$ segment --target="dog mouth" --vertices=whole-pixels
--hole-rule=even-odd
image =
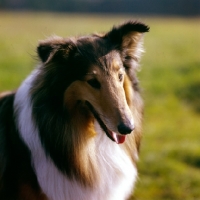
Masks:
[[[112,131],[107,128],[107,127],[101,119],[98,113],[91,104],[87,101],[85,102],[88,107],[93,114],[96,119],[101,127],[108,137],[109,138],[114,142],[118,143],[116,144],[121,144],[125,142],[126,136],[127,135],[122,135]]]

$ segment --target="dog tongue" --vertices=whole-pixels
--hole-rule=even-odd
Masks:
[[[119,144],[124,143],[126,136],[124,135],[120,135],[116,133],[111,131],[110,134],[116,143]]]

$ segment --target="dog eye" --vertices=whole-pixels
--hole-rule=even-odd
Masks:
[[[101,86],[97,79],[91,79],[86,82],[91,86],[96,89],[100,89]]]
[[[123,74],[119,74],[118,76],[119,78],[120,83],[123,79]]]

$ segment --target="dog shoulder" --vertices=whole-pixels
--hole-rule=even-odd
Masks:
[[[13,109],[14,93],[9,92],[5,92],[0,94],[0,191],[2,190],[3,184],[3,179],[4,173],[6,169],[8,161],[8,147],[7,138],[11,128],[11,119],[13,119]]]
[[[21,139],[18,132],[15,122],[14,102],[15,98],[15,92],[7,92],[0,95],[0,200],[21,199],[33,199],[44,200],[47,198],[41,192],[34,172],[31,166],[31,162],[30,158],[29,151],[24,143]]]

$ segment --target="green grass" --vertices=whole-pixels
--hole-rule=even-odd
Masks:
[[[199,144],[200,130],[200,56],[199,52],[200,42],[199,36],[200,32],[200,26],[196,26],[200,21],[200,19],[149,19],[148,22],[151,27],[151,33],[146,35],[145,44],[147,51],[142,62],[143,70],[140,74],[141,83],[144,89],[144,96],[146,107],[145,111],[144,134],[141,151],[141,157],[139,165],[140,178],[137,186],[136,193],[137,198],[142,200],[151,199],[181,199],[200,199],[200,194],[199,190],[200,184],[200,148]]]
[[[145,108],[144,133],[138,166],[139,170],[139,177],[135,192],[135,199],[142,200],[160,200],[164,199],[175,200],[195,200],[200,199],[200,108],[200,28],[200,18],[194,18],[190,19],[182,18],[160,18],[138,17],[143,21],[152,27],[150,33],[146,34],[145,41],[145,46],[146,52],[142,59],[141,66],[142,70],[139,72],[139,76],[143,90],[142,92],[145,102]],[[35,48],[39,39],[43,39],[50,35],[56,34],[63,36],[70,36],[108,30],[113,24],[117,24],[127,19],[135,19],[135,16],[88,15],[68,14],[36,13],[13,13],[5,12],[0,14],[0,91],[12,89],[16,89],[22,80],[27,76],[37,63]]]

